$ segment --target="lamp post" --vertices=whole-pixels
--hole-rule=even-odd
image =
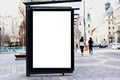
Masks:
[[[83,8],[84,12],[83,10],[84,14],[84,42],[85,44],[84,51],[88,51],[88,46],[86,44],[86,28],[85,15],[85,0],[83,0]]]
[[[85,16],[85,0],[83,0],[83,8],[84,12],[83,10],[84,14],[84,34],[85,46],[86,44],[86,29]]]

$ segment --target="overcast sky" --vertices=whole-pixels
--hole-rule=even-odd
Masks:
[[[92,26],[93,28],[97,26],[100,19],[101,20],[103,17],[104,12],[105,14],[105,3],[109,1],[110,3],[111,1],[111,4],[113,7],[117,0],[85,0],[85,7],[86,11],[85,9],[86,16],[89,11],[91,14],[92,24],[95,24]],[[21,0],[0,0],[0,16],[9,16],[7,15],[12,16],[16,17],[18,15],[18,11],[19,1]],[[50,4],[48,5],[55,6],[66,6],[66,5],[74,7],[79,7],[80,9],[80,13],[79,11],[81,18],[85,17],[83,15],[83,0],[82,1],[82,2],[67,3],[63,4],[65,3],[60,4],[56,4],[52,5],[54,4]],[[82,28],[81,30],[83,31]]]
[[[0,15],[9,15],[16,16],[16,15],[18,11],[19,0],[0,0]],[[103,13],[104,3],[108,1],[112,2],[113,3],[118,0],[86,0],[86,4],[85,2],[86,6],[86,12],[88,12],[88,7],[91,8],[90,7],[95,9],[90,9],[93,10],[93,13],[95,11],[95,13],[92,14],[94,15],[94,14],[98,15],[102,13]],[[76,6],[81,6],[79,5],[78,5]],[[82,0],[82,1],[83,1],[84,0]],[[98,10],[98,11],[97,12],[97,10]]]
[[[86,14],[87,15],[88,11],[91,15],[92,23],[95,25],[97,25],[97,21],[101,20],[103,17],[104,12],[105,14],[105,3],[109,1],[113,7],[115,3],[115,1],[118,1],[116,0],[85,0],[85,6],[86,12],[85,10]],[[81,13],[83,16],[83,9],[82,6],[84,5],[81,5]],[[87,17],[88,16],[86,16],[86,17]]]
[[[15,16],[18,14],[18,8],[19,0],[0,0],[0,15],[4,16],[8,15]]]
[[[94,28],[98,26],[100,22],[101,21],[102,21],[104,13],[105,13],[105,4],[106,2],[110,2],[112,7],[114,7],[118,0],[85,0],[85,7],[86,11],[85,9],[86,16],[84,17],[87,17],[87,14],[90,13],[91,15],[91,21],[92,19],[91,23],[92,23],[91,27]],[[82,1],[80,8],[80,15],[83,16],[84,16],[83,13],[84,9],[83,11],[83,3]],[[83,34],[84,28],[82,27],[80,27],[80,31],[82,32],[82,36]]]

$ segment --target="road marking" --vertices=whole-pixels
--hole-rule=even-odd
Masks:
[[[70,80],[66,77],[57,77],[61,80]]]

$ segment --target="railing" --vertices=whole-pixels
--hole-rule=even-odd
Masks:
[[[0,47],[0,54],[7,54],[18,53],[22,53],[20,54],[25,53],[26,53],[26,47]]]

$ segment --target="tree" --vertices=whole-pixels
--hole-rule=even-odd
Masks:
[[[25,16],[26,18],[25,13],[25,7],[23,7],[22,4],[19,8],[20,15],[22,16],[22,20],[20,25],[19,28],[19,35],[21,36],[20,40],[20,44],[21,42],[22,46],[25,46],[26,44],[25,40],[26,42],[26,36],[25,38],[26,34],[26,27]]]

